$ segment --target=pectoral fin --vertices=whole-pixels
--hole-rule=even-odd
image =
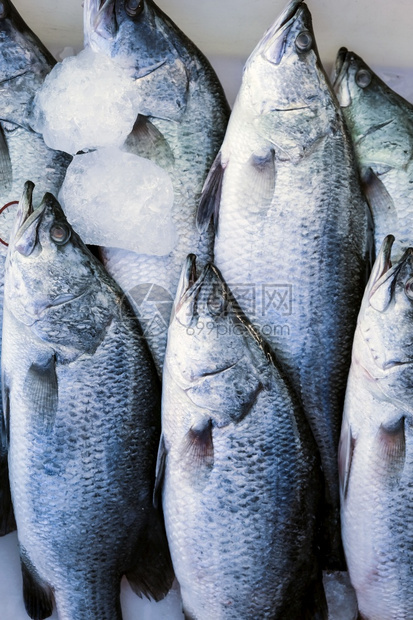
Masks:
[[[9,388],[3,372],[2,381],[3,407],[3,415],[0,414],[0,537],[8,534],[16,529],[16,525],[14,516],[9,479],[8,460],[8,454],[10,417]]]
[[[395,233],[397,224],[397,212],[392,198],[384,184],[371,168],[364,170],[361,176],[362,186],[373,216],[373,220],[377,218],[386,223],[382,227],[386,234]]]
[[[206,420],[203,420],[198,424],[191,427],[185,437],[182,445],[181,452],[183,457],[190,460],[192,465],[196,468],[207,466],[210,467],[214,464],[214,451],[212,431],[212,422],[211,418]]]
[[[392,482],[398,482],[403,472],[405,464],[406,454],[405,421],[405,417],[403,416],[392,425],[381,425],[379,431],[377,445],[378,449],[377,456],[385,473]]]
[[[197,216],[197,224],[199,232],[206,232],[212,219],[216,233],[218,229],[219,217],[219,213],[225,167],[222,162],[222,154],[218,153],[205,182],[198,209]]]
[[[164,136],[146,116],[139,114],[132,131],[128,137],[123,147],[123,150],[141,157],[150,159],[162,167],[167,169],[173,167],[175,161],[175,157],[169,144]]]
[[[25,380],[24,389],[25,397],[30,405],[34,415],[39,418],[47,433],[53,428],[58,405],[58,383],[56,371],[56,360],[54,355],[46,361],[42,363],[33,363],[29,369]]]

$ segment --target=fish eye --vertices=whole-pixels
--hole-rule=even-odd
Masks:
[[[305,52],[310,50],[312,46],[313,42],[313,40],[311,35],[308,31],[304,31],[299,34],[298,35],[295,41],[296,48],[298,52]]]
[[[364,89],[365,88],[369,86],[372,80],[372,75],[368,70],[364,69],[360,69],[356,74],[355,79],[356,83],[359,87]]]
[[[7,10],[6,6],[4,2],[0,2],[0,19],[2,19],[6,17],[7,15]]]
[[[63,224],[55,224],[51,227],[50,232],[50,236],[53,241],[58,245],[62,245],[66,244],[69,240],[71,235],[71,230],[66,224],[62,223]]]
[[[126,12],[129,16],[134,17],[140,14],[144,8],[144,4],[143,0],[126,0],[125,4],[125,8]]]
[[[411,278],[406,282],[405,287],[405,293],[408,298],[413,301],[413,278]]]

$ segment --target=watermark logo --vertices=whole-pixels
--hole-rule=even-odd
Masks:
[[[292,313],[292,285],[286,284],[262,284],[262,316],[268,316],[269,314],[276,313],[282,316],[290,316]]]
[[[128,293],[129,300],[140,323],[145,336],[155,337],[166,332],[168,328],[173,305],[173,298],[170,292],[161,286],[151,283],[142,283],[131,289]]]

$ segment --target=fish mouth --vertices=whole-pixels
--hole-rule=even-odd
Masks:
[[[18,79],[19,78],[32,72],[29,70],[25,70],[12,76],[0,80],[0,86]]]
[[[252,58],[259,54],[263,54],[271,63],[276,65],[280,64],[283,55],[286,42],[289,32],[295,21],[306,7],[303,0],[291,0],[277,19],[264,36],[250,56]]]
[[[119,28],[116,17],[115,4],[115,0],[84,0],[85,43],[88,38],[88,34],[87,31],[89,27],[92,31],[100,36],[104,39],[111,40],[115,38]]]

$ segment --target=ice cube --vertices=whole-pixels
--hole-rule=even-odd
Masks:
[[[69,56],[55,66],[47,77],[41,89],[35,97],[33,109],[33,129],[42,134],[47,146],[73,154],[83,150],[115,145],[121,146],[131,131],[139,112],[139,100],[131,69],[128,65],[117,60],[116,62],[106,55],[93,52],[90,48],[86,48],[76,56]]]
[[[70,223],[85,243],[109,247],[116,247],[142,254],[149,254],[161,256],[168,254],[175,247],[177,239],[176,231],[171,214],[174,198],[173,185],[168,173],[151,161],[123,151],[113,147],[75,156],[67,171],[66,177],[59,195],[59,199]]]

